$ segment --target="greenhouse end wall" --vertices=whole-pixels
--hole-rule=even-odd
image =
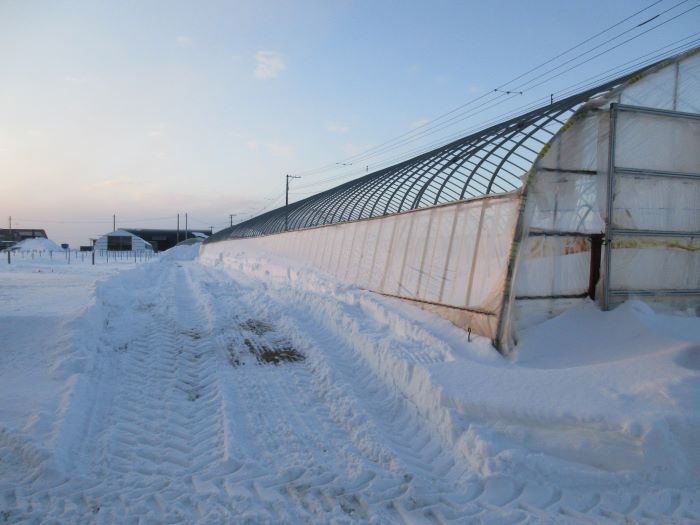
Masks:
[[[697,52],[673,61],[583,106],[552,140],[533,166],[523,191],[524,211],[516,235],[516,252],[509,281],[509,297],[504,306],[503,327],[498,335],[505,349],[514,348],[520,330],[559,314],[593,297],[605,310],[629,299],[641,299],[657,311],[700,315],[700,56]]]
[[[203,245],[202,258],[210,259],[247,251],[286,257],[291,260],[312,266],[341,280],[375,292],[409,301],[423,308],[436,313],[460,327],[491,338],[496,339],[504,292],[504,284],[520,203],[519,193],[509,193],[464,201],[387,216],[259,237],[224,241]]]

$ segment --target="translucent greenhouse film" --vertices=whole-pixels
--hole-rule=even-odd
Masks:
[[[249,248],[277,255],[308,265],[366,289],[407,300],[439,314],[462,327],[490,337],[503,352],[516,347],[518,331],[591,299],[608,309],[630,298],[640,298],[657,309],[700,315],[700,55],[696,49],[446,145],[428,153],[216,233],[203,247],[203,257],[220,257]]]

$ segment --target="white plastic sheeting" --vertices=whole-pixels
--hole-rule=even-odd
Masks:
[[[700,53],[682,55],[585,104],[543,149],[520,192],[482,198],[377,218],[267,236],[204,244],[203,257],[216,257],[248,248],[294,259],[370,290],[416,302],[464,327],[493,338],[505,352],[515,345],[518,331],[584,302],[592,291],[612,305],[637,296],[659,310],[676,310],[700,316],[700,120],[687,115],[700,113]],[[603,234],[611,240],[598,252]],[[663,110],[666,114],[652,113],[647,109]]]
[[[616,173],[614,181],[614,195],[612,221],[613,227],[623,229],[648,230],[661,230],[677,232],[700,232],[700,179],[671,178],[638,174],[633,175]]]
[[[282,256],[306,264],[310,264],[325,272],[366,289],[416,302],[420,306],[436,312],[464,328],[495,338],[504,292],[504,283],[520,201],[519,194],[504,194],[388,216],[262,237],[224,241],[203,246],[203,256],[207,257],[227,251],[227,246],[234,250],[250,250]]]
[[[609,233],[610,275],[605,275],[605,249],[600,264],[601,275],[594,293],[598,301],[604,290],[609,290],[609,305],[613,306],[629,298],[638,297],[659,310],[683,311],[696,315],[700,314],[700,296],[692,293],[700,289],[700,142],[700,121],[683,113],[700,113],[700,54],[696,53],[668,62],[658,69],[589,103],[579,110],[546,147],[531,171],[524,191],[525,199],[511,281],[506,285],[509,293],[498,338],[506,349],[516,343],[518,330],[557,314],[587,299],[593,265],[598,263],[591,255],[592,236]],[[611,104],[622,104],[616,114],[614,141],[610,140]],[[608,178],[612,164],[612,216],[608,217]],[[665,114],[636,110],[630,106],[670,112]],[[612,143],[615,158],[611,164],[609,152]],[[653,237],[652,232],[667,232]]]
[[[700,120],[699,116],[680,112],[652,113],[645,109],[621,106],[616,114],[617,121],[610,175],[612,184],[607,271],[605,282],[605,304],[612,306],[628,298],[641,297],[669,296],[666,301],[657,301],[654,306],[659,310],[695,309],[695,314],[700,314]]]
[[[518,297],[549,297],[553,295],[575,295],[587,292],[589,284],[590,252],[591,248],[590,239],[584,237],[562,236],[530,236],[525,240],[521,249],[524,255],[517,281],[516,292]]]
[[[657,115],[627,111],[619,111],[618,116],[615,149],[615,165],[619,168],[623,167],[648,170],[667,171],[694,174],[700,174],[700,156],[693,154],[700,146],[700,120],[680,118],[676,116]]]
[[[675,290],[700,290],[700,237],[632,236],[614,238],[612,244],[610,286],[613,290],[652,291]]]

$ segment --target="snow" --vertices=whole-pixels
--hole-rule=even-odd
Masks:
[[[515,523],[692,523],[700,520],[700,319],[656,315],[641,302],[630,302],[608,313],[588,304],[523,332],[515,358],[503,359],[483,337],[467,342],[465,333],[440,318],[396,300],[376,295],[262,253],[215,253],[196,245],[175,247],[148,264],[80,265],[21,259],[0,268],[0,517],[10,522],[123,523],[134,521],[201,523],[240,522],[261,523]],[[304,356],[275,364],[265,360],[268,351]]]
[[[19,250],[28,251],[32,250],[41,251],[64,251],[57,243],[45,238],[27,238],[13,245],[12,250]]]
[[[200,251],[201,243],[197,242],[190,244],[179,244],[163,252],[160,257],[162,260],[173,261],[190,261],[196,259],[198,256]]]

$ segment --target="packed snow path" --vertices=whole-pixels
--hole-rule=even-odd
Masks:
[[[120,275],[98,288],[98,305],[70,326],[85,348],[60,366],[81,372],[72,376],[50,438],[55,449],[49,454],[0,427],[0,523],[64,522],[69,523],[204,523],[245,522],[258,523],[359,522],[392,523],[509,523],[690,522],[699,516],[682,492],[666,490],[644,495],[626,491],[564,490],[554,485],[506,475],[480,476],[455,446],[449,443],[406,397],[371,366],[338,328],[344,305],[336,305],[336,320],[319,321],[312,307],[249,276],[230,274],[191,261],[153,263]],[[407,352],[401,358],[416,362],[431,362],[436,352],[426,347]],[[380,335],[385,326],[368,318],[364,328]]]

